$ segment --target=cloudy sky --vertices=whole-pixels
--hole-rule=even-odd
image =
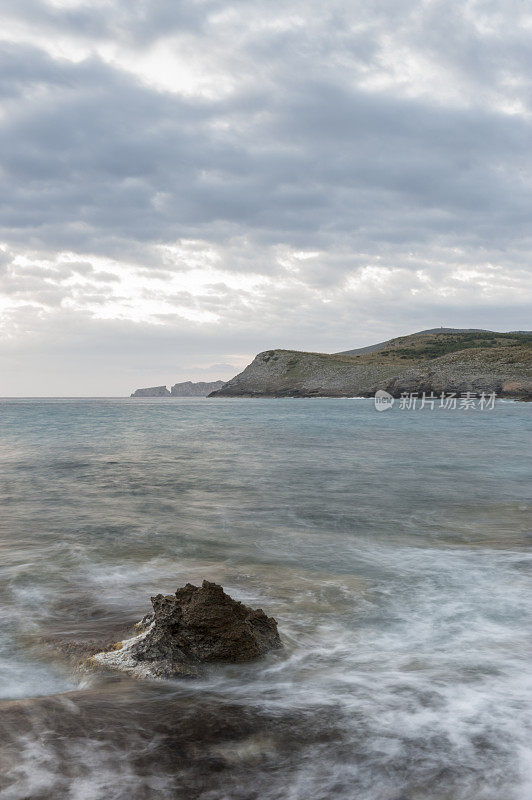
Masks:
[[[0,395],[123,395],[140,386],[233,376],[261,349],[282,347],[332,352],[439,325],[508,330],[530,328],[531,274],[532,10],[523,0],[139,0],[1,0],[0,88],[2,99],[0,122]]]

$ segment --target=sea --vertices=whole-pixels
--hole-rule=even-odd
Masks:
[[[530,800],[532,796],[531,543],[532,404],[497,400],[493,407],[405,408],[399,403],[379,414],[372,399],[214,399],[203,398],[75,399],[8,399],[0,401],[0,793],[1,800],[95,800],[169,798],[196,800]],[[107,636],[123,637],[150,608],[150,596],[205,579],[218,582],[235,598],[276,618],[284,648],[252,664],[214,665],[199,679],[151,682],[79,668],[79,654]]]

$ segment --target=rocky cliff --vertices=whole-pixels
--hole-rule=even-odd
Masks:
[[[210,382],[196,382],[188,381],[174,384],[169,392],[166,386],[151,387],[138,389],[130,395],[133,397],[197,397],[206,397],[211,393],[221,389],[224,385],[223,381],[219,380]]]
[[[155,387],[151,387],[138,389],[131,394],[131,397],[170,397],[170,392],[166,386],[159,386]]]
[[[217,380],[219,381],[205,382],[194,382],[188,381],[174,384],[171,388],[171,396],[190,397],[206,397],[212,392],[219,390],[223,387],[225,381]]]
[[[403,392],[494,392],[499,396],[527,400],[532,400],[532,334],[528,332],[498,333],[487,331],[437,329],[390,340],[375,349],[335,354],[327,354],[282,350],[271,350],[258,354],[247,368],[210,396],[217,397],[326,397],[372,396],[380,388],[397,397]]]

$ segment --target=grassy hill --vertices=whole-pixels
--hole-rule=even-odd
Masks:
[[[243,397],[372,396],[377,389],[384,389],[398,397],[403,391],[466,392],[495,392],[499,396],[532,399],[532,332],[497,333],[492,331],[435,329],[393,339],[368,348],[336,354],[313,353],[278,349],[261,352],[247,368],[210,396]]]

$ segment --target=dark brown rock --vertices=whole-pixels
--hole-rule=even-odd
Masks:
[[[177,590],[175,595],[165,596],[161,594],[151,598],[154,611],[150,630],[134,649],[133,654],[140,660],[154,661],[164,659],[189,662],[244,662],[256,659],[270,650],[280,648],[281,644],[276,621],[259,609],[254,610],[233,599],[223,591],[222,586],[204,580],[201,588],[190,584]]]
[[[270,651],[282,647],[275,620],[264,613],[262,609],[253,609],[231,598],[220,585],[204,581],[201,587],[189,584],[177,590],[175,595],[157,595],[151,598],[153,609],[137,626],[139,634],[116,645],[110,651],[98,653],[88,661],[93,664],[121,670],[140,677],[196,677],[203,663],[216,662],[234,663],[252,661]]]

